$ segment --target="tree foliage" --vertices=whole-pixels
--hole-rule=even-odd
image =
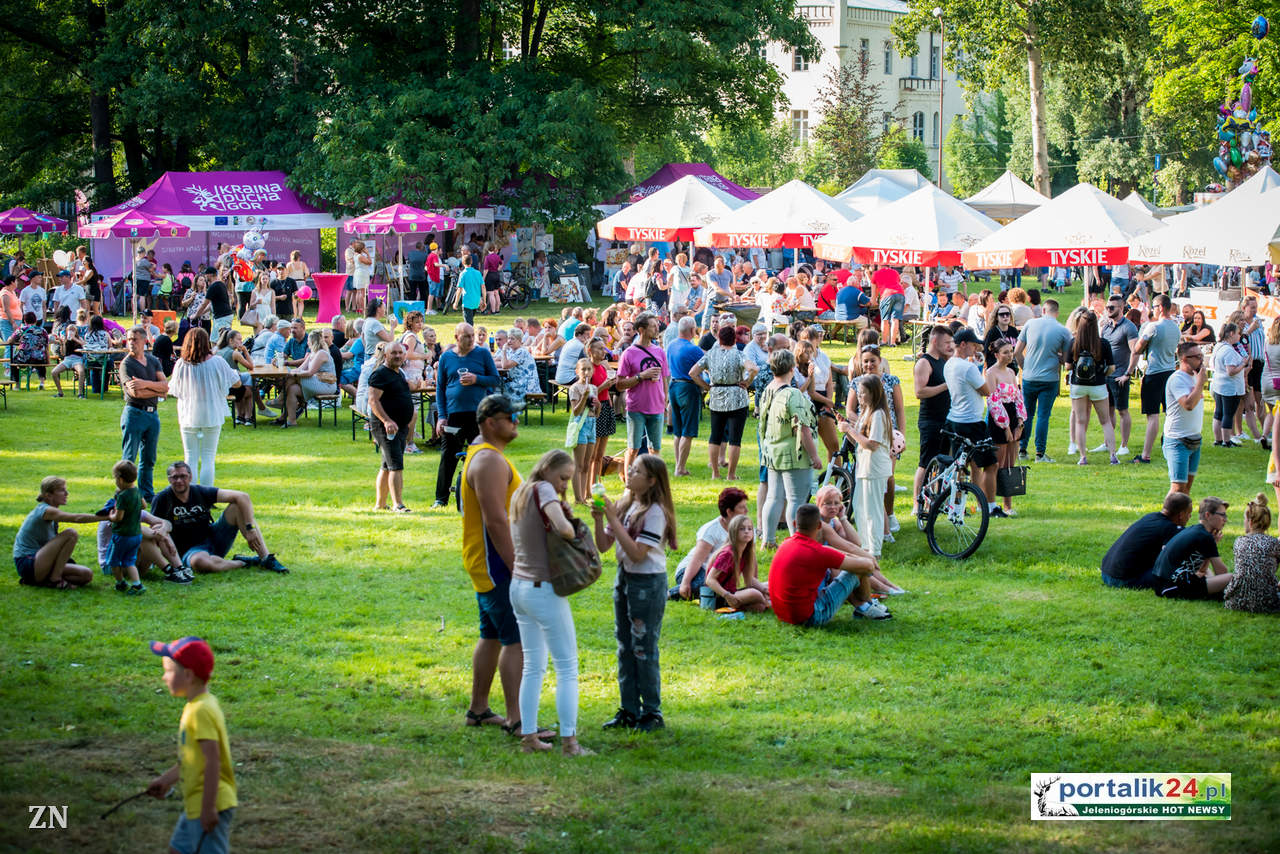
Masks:
[[[998,177],[1007,168],[1013,140],[1007,110],[1007,100],[1002,89],[998,89],[989,96],[973,96],[969,116],[958,117],[952,124],[944,141],[944,162],[946,172],[957,196],[964,197],[976,193]]]
[[[880,99],[882,86],[872,80],[868,52],[858,52],[850,62],[838,64],[828,71],[822,87],[818,90],[815,105],[824,118],[811,134],[825,156],[823,162],[828,180],[843,187],[855,181],[876,163],[882,125]]]
[[[885,169],[914,169],[932,181],[932,173],[928,151],[922,142],[911,137],[900,124],[893,124],[882,137],[876,166]]]
[[[11,168],[0,179],[0,196],[30,202],[66,196],[73,187],[95,189],[95,207],[144,186],[166,169],[282,168],[304,192],[332,201],[339,210],[360,210],[395,199],[422,204],[472,205],[487,199],[554,216],[577,212],[626,185],[621,163],[639,146],[677,133],[685,115],[712,116],[727,124],[771,117],[781,78],[759,53],[768,42],[785,43],[816,59],[817,44],[787,0],[769,0],[746,7],[726,1],[650,0],[642,4],[575,0],[403,0],[394,4],[373,0],[255,0],[253,4],[128,0],[37,0],[8,3],[0,21],[0,55],[8,69],[0,84],[0,154]]]

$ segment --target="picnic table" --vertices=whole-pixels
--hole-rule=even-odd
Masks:
[[[128,348],[111,347],[103,349],[81,349],[80,353],[85,359],[87,372],[96,368],[99,372],[99,386],[100,400],[105,398],[105,393],[109,383],[109,372],[117,360],[128,353]]]

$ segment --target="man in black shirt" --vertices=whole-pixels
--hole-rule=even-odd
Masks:
[[[119,380],[124,393],[124,408],[121,419],[122,445],[122,459],[138,463],[138,488],[144,500],[150,502],[154,496],[153,475],[160,432],[160,421],[157,410],[158,400],[168,394],[168,384],[158,357],[146,352],[147,335],[143,326],[136,326],[128,332],[127,341],[129,352],[119,364]]]
[[[256,566],[278,573],[289,572],[268,550],[261,533],[256,526],[251,499],[247,493],[192,484],[190,467],[182,460],[170,465],[167,471],[169,486],[154,497],[151,510],[152,514],[169,522],[172,527],[170,534],[184,566],[197,572],[221,572],[248,566]],[[241,534],[256,555],[237,555],[231,560],[224,558],[235,540],[237,533]],[[228,505],[215,523],[212,517],[212,511],[220,503]]]
[[[293,298],[299,288],[293,278],[281,276],[270,284],[275,294],[275,313],[278,318],[292,320],[294,316],[294,307]]]
[[[1153,569],[1144,577],[1145,585],[1151,587],[1158,596],[1169,598],[1196,599],[1221,598],[1222,592],[1233,577],[1219,556],[1218,545],[1222,538],[1227,519],[1228,504],[1219,498],[1211,496],[1202,499],[1199,509],[1199,524],[1189,526],[1168,541],[1156,559]],[[1208,575],[1211,567],[1214,574]]]
[[[414,419],[413,395],[401,370],[407,356],[404,347],[397,341],[385,347],[385,363],[371,374],[369,380],[370,432],[382,455],[382,461],[375,483],[375,510],[394,509],[399,512],[410,512],[402,502],[403,480],[403,456],[409,427]],[[389,494],[392,504],[390,509],[387,503]]]
[[[931,327],[925,351],[914,365],[913,374],[915,394],[920,401],[918,424],[920,446],[918,464],[913,483],[913,507],[920,508],[919,496],[928,462],[935,456],[947,452],[949,441],[941,434],[950,410],[950,394],[943,374],[944,366],[955,350],[953,335],[947,326],[939,324]]]
[[[216,342],[222,330],[231,326],[233,318],[233,312],[227,286],[221,278],[212,278],[206,292],[206,298],[210,305],[211,326],[210,335],[211,341]],[[208,275],[217,276],[216,271],[208,270]]]
[[[1183,493],[1169,493],[1166,497],[1161,511],[1146,514],[1127,528],[1108,550],[1101,563],[1102,580],[1105,585],[1114,587],[1143,588],[1149,586],[1145,577],[1152,569],[1161,550],[1188,522],[1191,514],[1192,502],[1189,496]]]

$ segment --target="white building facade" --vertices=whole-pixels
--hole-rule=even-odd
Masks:
[[[867,55],[871,82],[879,84],[884,126],[899,121],[908,134],[925,144],[936,181],[939,149],[953,121],[968,111],[960,84],[953,74],[945,77],[941,63],[942,45],[938,30],[917,35],[919,50],[914,57],[899,56],[891,28],[894,22],[908,11],[905,0],[800,0],[797,10],[823,48],[820,60],[804,61],[789,46],[770,44],[767,56],[784,78],[783,92],[787,102],[778,116],[789,124],[797,141],[808,141],[811,130],[823,120],[817,102],[829,72],[841,63],[856,63],[861,54]],[[951,190],[944,169],[942,187]]]

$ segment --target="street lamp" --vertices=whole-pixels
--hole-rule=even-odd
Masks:
[[[942,154],[943,142],[944,108],[945,76],[943,62],[945,54],[945,37],[942,17],[943,11],[941,7],[935,6],[932,11],[933,16],[937,19],[939,30],[939,96],[937,152],[937,186],[942,189]]]

